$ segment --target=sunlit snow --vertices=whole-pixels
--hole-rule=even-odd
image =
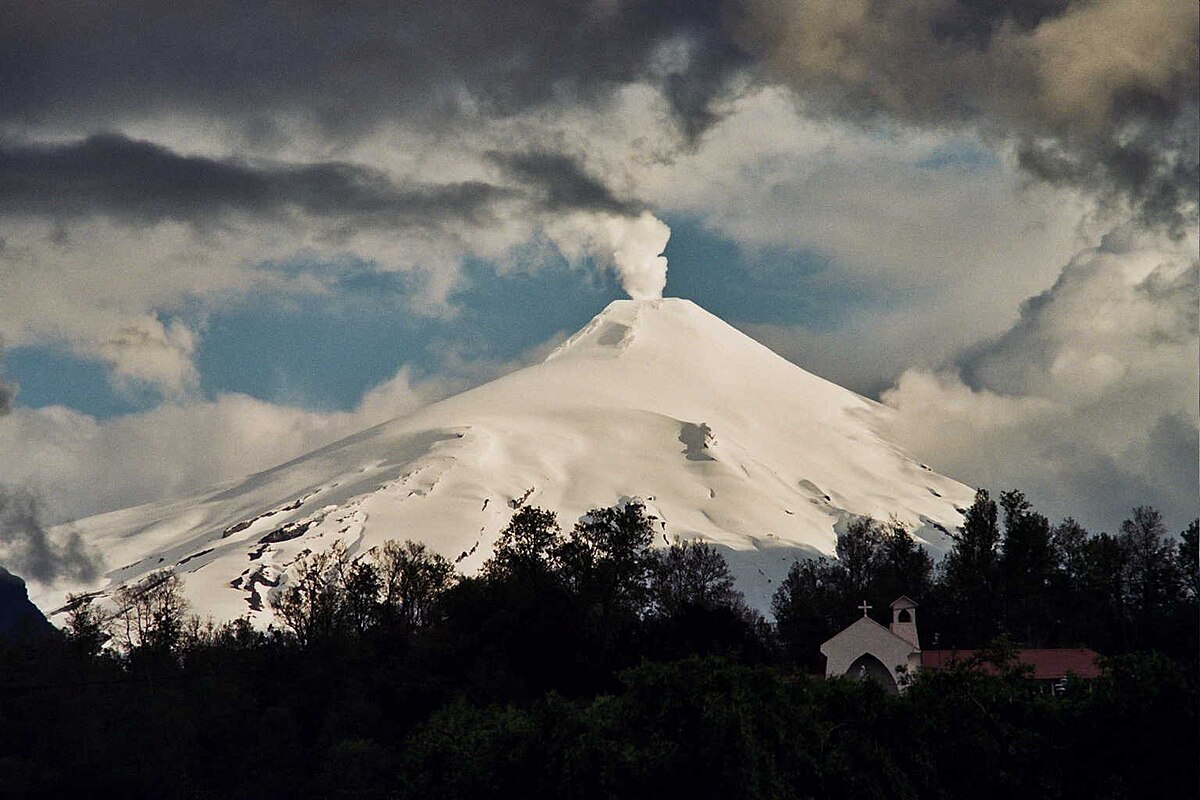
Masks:
[[[722,548],[749,602],[762,611],[795,558],[832,553],[837,532],[853,515],[896,516],[937,554],[974,493],[918,463],[879,435],[889,410],[791,364],[688,300],[617,300],[542,362],[276,467],[189,497],[119,511],[72,523],[103,554],[110,569],[98,585],[30,585],[35,602],[47,610],[60,606],[68,591],[111,589],[167,566],[182,574],[193,612],[223,620],[247,614],[260,626],[271,621],[269,598],[301,551],[324,549],[340,538],[356,553],[391,539],[420,539],[470,573],[479,568],[514,509],[523,503],[555,510],[565,529],[586,509],[639,496],[658,519],[658,541],[701,538]]]

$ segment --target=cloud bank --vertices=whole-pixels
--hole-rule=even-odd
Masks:
[[[1093,215],[1113,227],[1099,245],[1076,254],[1048,290],[1029,299],[1008,331],[949,356],[950,366],[908,369],[882,398],[898,411],[895,434],[944,472],[991,488],[1025,487],[1054,514],[1074,513],[1096,526],[1110,525],[1139,503],[1157,503],[1180,525],[1197,513],[1197,419],[1196,234],[1200,147],[1198,100],[1198,18],[1193,5],[1161,0],[1044,0],[982,4],[937,0],[909,0],[898,3],[741,0],[731,18],[736,41],[761,58],[766,73],[791,88],[804,115],[851,121],[879,130],[895,124],[924,130],[975,130],[983,141],[1010,151],[1018,168],[1039,183],[1076,189],[1094,208]],[[811,338],[798,349],[821,350]],[[990,306],[984,297],[964,309]]]
[[[224,120],[245,139],[266,140],[287,135],[280,122],[301,117],[305,126],[343,140],[390,120],[419,118],[443,132],[476,116],[508,116],[554,102],[585,103],[602,99],[615,86],[645,79],[662,89],[670,112],[686,130],[700,130],[730,71],[746,59],[723,33],[721,3],[710,0],[682,3],[533,0],[515,4],[465,0],[452,4],[423,0],[400,4],[366,0],[332,6],[317,4],[248,6],[227,0],[216,3],[184,0],[166,10],[152,0],[136,0],[111,9],[59,6],[32,8],[20,2],[6,4],[0,51],[5,53],[0,118],[65,127],[152,116],[168,109]]]
[[[229,394],[203,394],[199,363],[208,315],[254,292],[279,299],[333,295],[337,282],[318,267],[351,258],[412,287],[395,313],[449,317],[469,259],[534,274],[556,259],[529,254],[547,241],[570,262],[610,272],[634,298],[662,295],[672,214],[730,241],[755,267],[729,293],[759,291],[772,309],[798,284],[838,309],[819,321],[781,322],[765,315],[731,319],[802,364],[870,394],[888,389],[906,442],[945,472],[1046,498],[1056,512],[1108,514],[1125,502],[1155,502],[1182,513],[1194,502],[1195,323],[1182,302],[1193,292],[1198,188],[1198,23],[1194,5],[1170,0],[706,0],[660,3],[641,0],[355,2],[334,6],[132,1],[115,8],[0,1],[0,336],[10,348],[55,348],[103,365],[118,391],[153,390],[164,404],[133,417],[100,421],[66,408],[14,409],[0,421],[0,452],[30,454],[0,464],[0,480],[34,481],[46,496],[69,497],[55,519],[182,490],[253,469],[239,453],[253,446],[268,460],[373,419],[366,405],[329,415]],[[302,271],[274,268],[303,259],[319,266]],[[809,252],[794,265],[769,254]],[[0,414],[15,403],[0,383]]]
[[[0,462],[0,484],[36,486],[50,506],[32,502],[30,494],[9,495],[9,526],[22,542],[40,542],[41,520],[56,524],[103,510],[111,510],[194,491],[229,478],[262,470],[355,432],[416,409],[456,388],[457,384],[437,381],[415,382],[406,368],[367,393],[354,410],[321,412],[263,401],[242,394],[222,394],[215,399],[163,404],[145,412],[103,420],[60,406],[35,409],[16,408],[0,427],[0,451],[21,456]],[[29,568],[13,563],[13,571],[40,580]],[[20,544],[31,552],[42,552],[45,547]]]
[[[1179,528],[1196,514],[1195,489],[1200,482],[1196,455],[1200,447],[1200,377],[1200,326],[1196,301],[1200,287],[1196,239],[1180,243],[1151,237],[1129,226],[1107,235],[1100,246],[1078,253],[1051,288],[1024,304],[1019,320],[1006,333],[963,354],[955,370],[907,370],[882,400],[897,411],[894,434],[916,451],[936,457],[939,467],[981,486],[1029,488],[1032,497],[1060,514],[1070,513],[1097,528],[1112,525],[1141,503],[1155,505]]]
[[[103,215],[121,221],[144,224],[166,221],[185,222],[200,226],[216,224],[238,214],[254,217],[277,216],[293,211],[320,218],[335,216],[365,227],[429,227],[451,220],[479,221],[509,190],[479,182],[400,186],[383,173],[364,166],[333,161],[314,164],[260,163],[180,154],[160,145],[109,133],[60,144],[30,144],[0,147],[0,214],[19,217],[49,217],[57,219]]]
[[[864,0],[741,0],[735,24],[737,39],[763,58],[769,72],[795,89],[811,111],[867,120],[885,118],[918,125],[973,125],[992,135],[1015,139],[1022,166],[1040,179],[1087,188],[1108,202],[1130,203],[1139,219],[1177,232],[1195,217],[1198,187],[1197,145],[1198,20],[1192,5],[1171,0],[1026,0],[996,3],[965,3],[954,0],[909,0],[877,4]]]

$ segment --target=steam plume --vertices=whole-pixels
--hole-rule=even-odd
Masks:
[[[661,298],[666,281],[667,259],[662,255],[670,236],[670,227],[647,210],[638,215],[632,216],[605,213],[573,215],[549,226],[548,234],[568,260],[576,262],[589,255],[597,264],[614,272],[627,294],[634,299]]]

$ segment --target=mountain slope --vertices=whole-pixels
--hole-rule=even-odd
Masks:
[[[946,547],[945,529],[958,525],[972,490],[917,463],[878,434],[889,410],[795,366],[687,300],[616,301],[540,363],[340,441],[284,464],[186,499],[160,502],[90,518],[73,524],[113,567],[97,589],[109,589],[169,565],[183,575],[194,610],[225,620],[248,612],[263,625],[270,617],[267,595],[301,550],[325,548],[340,537],[357,553],[392,538],[423,540],[470,572],[481,564],[514,509],[524,502],[555,510],[565,528],[586,509],[638,495],[660,520],[664,539],[701,537],[723,548],[750,603],[762,609],[795,557],[832,552],[838,527],[854,515],[897,516],[936,552]],[[33,587],[42,608],[57,607],[70,586]]]

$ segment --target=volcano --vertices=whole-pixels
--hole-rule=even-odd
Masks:
[[[565,529],[588,509],[639,498],[656,518],[657,543],[700,538],[722,549],[749,604],[763,611],[794,559],[833,553],[837,535],[855,516],[897,517],[935,556],[944,551],[974,491],[936,473],[884,438],[891,410],[794,365],[690,301],[679,299],[616,300],[541,362],[274,467],[191,496],[100,515],[70,524],[112,567],[96,585],[31,586],[41,608],[60,606],[69,590],[108,592],[164,567],[181,574],[192,611],[221,621],[248,614],[257,626],[271,621],[270,594],[287,580],[289,567],[299,555],[343,540],[353,554],[391,539],[423,541],[469,574],[480,568],[515,509],[531,504],[554,511]]]

